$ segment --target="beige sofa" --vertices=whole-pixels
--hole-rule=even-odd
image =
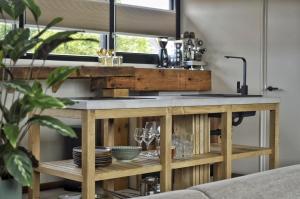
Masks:
[[[145,197],[141,197],[138,199],[208,199],[296,199],[300,198],[300,165],[294,165],[296,166],[291,166],[277,169],[254,174],[249,175],[228,180],[219,181],[193,187],[185,190],[169,192]]]

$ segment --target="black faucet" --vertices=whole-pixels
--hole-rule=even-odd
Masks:
[[[243,57],[229,56],[225,56],[225,58],[230,59],[241,59],[243,62],[243,84],[241,87],[240,82],[239,80],[237,83],[237,93],[242,93],[240,94],[244,96],[248,95],[248,91],[247,78],[247,62],[245,58]]]

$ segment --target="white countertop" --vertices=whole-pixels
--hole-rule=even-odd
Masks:
[[[231,105],[254,104],[277,103],[281,102],[279,98],[263,97],[213,97],[177,96],[130,96],[131,99],[74,99],[76,102],[76,104],[67,108],[84,110],[91,109],[112,109],[147,108],[155,108],[171,107],[188,106],[199,106],[222,105]]]

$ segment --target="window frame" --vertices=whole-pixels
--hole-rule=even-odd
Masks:
[[[117,52],[117,55],[123,56],[123,62],[133,64],[150,64],[157,65],[159,58],[158,54],[133,53],[125,52]],[[110,19],[109,33],[106,35],[101,35],[101,47],[106,48],[108,47],[113,48],[115,43],[114,39],[115,39],[114,35],[115,29],[115,0],[110,0],[110,14],[109,21]],[[46,60],[59,61],[68,61],[89,62],[98,62],[98,57],[94,56],[71,55],[50,54]],[[180,21],[180,6],[181,8],[180,1],[182,0],[170,0],[170,10],[174,10],[176,13],[176,39],[180,39],[180,34],[181,36],[180,30],[181,26]],[[19,18],[19,27],[24,28],[25,24],[25,18],[23,14]],[[26,53],[21,59],[32,59],[33,55],[32,53]]]

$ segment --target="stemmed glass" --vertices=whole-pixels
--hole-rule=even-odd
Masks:
[[[137,141],[135,142],[139,142],[138,143],[141,148],[142,144],[144,135],[144,128],[136,128],[134,134],[134,139]]]
[[[149,149],[149,146],[155,138],[155,135],[153,130],[148,130],[150,129],[145,128],[144,132],[143,141],[145,142],[147,150]]]

